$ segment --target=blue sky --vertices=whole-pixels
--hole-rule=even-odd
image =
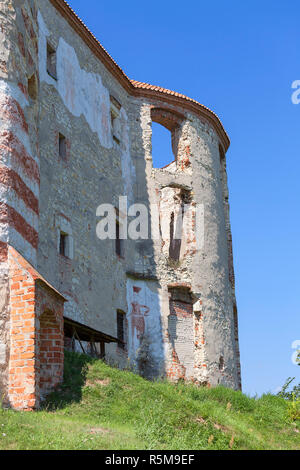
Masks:
[[[227,157],[239,319],[243,390],[251,395],[276,390],[288,376],[295,376],[300,382],[300,367],[292,364],[292,341],[300,339],[300,291],[299,286],[300,252],[299,248],[300,230],[299,212],[300,200],[300,105],[291,104],[292,82],[300,78],[300,5],[297,1],[259,0],[246,1],[228,0],[175,2],[170,0],[145,2],[130,1],[68,0],[72,7],[130,78],[162,86],[186,94],[209,107],[219,115],[231,139],[231,145]],[[156,139],[154,148],[163,163],[164,141],[162,133]]]

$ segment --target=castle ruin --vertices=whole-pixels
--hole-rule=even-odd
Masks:
[[[0,0],[0,370],[0,389],[3,405],[28,410],[39,408],[42,399],[62,381],[64,349],[78,347],[100,357],[107,357],[121,367],[129,366],[149,379],[165,377],[173,381],[183,380],[214,386],[220,384],[237,389],[241,388],[237,317],[225,155],[229,145],[229,139],[218,117],[210,110],[192,99],[170,90],[129,79],[64,0]],[[158,236],[122,239],[119,227],[133,204],[148,208],[149,229]],[[152,158],[152,122],[159,123],[170,131],[174,160],[164,168],[154,168]],[[116,240],[101,240],[97,235],[100,204],[109,204],[116,208]],[[121,209],[119,204],[120,196],[128,198]]]

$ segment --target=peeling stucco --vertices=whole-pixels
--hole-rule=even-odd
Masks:
[[[161,307],[157,283],[144,281],[133,279],[127,279],[127,300],[128,310],[127,314],[129,338],[128,345],[128,355],[130,363],[136,367],[147,369],[147,376],[159,376],[162,371],[162,366],[164,362],[164,353],[162,341]],[[147,343],[147,351],[143,351],[143,343]],[[138,363],[143,361],[143,365]]]
[[[74,48],[62,38],[60,38],[56,52],[57,62],[57,81],[47,73],[47,40],[49,33],[42,16],[39,10],[38,14],[39,32],[39,68],[40,80],[45,82],[55,87],[59,93],[65,105],[72,114],[78,117],[83,114],[92,131],[97,133],[102,146],[109,148],[113,147],[112,146],[110,112],[110,99],[108,90],[103,86],[101,76],[95,73],[91,73],[81,68]]]
[[[124,344],[106,344],[106,358],[122,367],[130,366],[148,378],[167,377],[172,380],[189,380],[198,384],[223,385],[239,389],[240,383],[237,318],[225,154],[214,119],[206,120],[206,113],[197,113],[170,93],[156,92],[145,87],[145,94],[129,93],[128,88],[93,51],[50,0],[6,0],[2,2],[5,15],[0,12],[1,26],[5,39],[0,47],[0,203],[1,207],[0,234],[0,256],[3,261],[8,244],[15,248],[67,302],[64,306],[64,316],[117,338],[117,311],[125,313]],[[148,222],[154,236],[148,239],[124,240],[122,253],[117,252],[115,240],[99,240],[96,231],[98,206],[109,203],[118,209],[119,196],[128,197],[128,205],[141,204],[150,209]],[[152,168],[152,119],[169,127],[175,161],[163,169]],[[10,298],[6,297],[5,305],[0,305],[0,379],[5,386],[7,380],[8,342]],[[56,52],[56,79],[47,72],[47,41]],[[4,297],[8,291],[8,274],[3,272],[0,287]],[[67,252],[60,253],[60,233],[68,237]],[[29,82],[32,78],[36,84],[36,94],[29,96]],[[59,153],[60,135],[65,138],[65,156]]]

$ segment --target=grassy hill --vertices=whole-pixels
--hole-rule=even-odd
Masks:
[[[60,390],[50,396],[44,410],[34,413],[0,410],[0,449],[107,449],[111,450],[132,449],[186,450],[211,449],[300,449],[300,423],[293,423],[288,417],[287,404],[283,399],[270,395],[265,395],[259,399],[250,398],[240,392],[236,392],[222,387],[211,389],[182,384],[174,385],[164,382],[149,382],[137,375],[110,367],[104,363],[79,354],[66,353],[65,364],[65,380]]]

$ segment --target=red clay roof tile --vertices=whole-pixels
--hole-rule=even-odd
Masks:
[[[110,55],[84,23],[78,16],[65,0],[50,0],[51,2],[85,41],[91,49],[104,63],[112,74],[120,81],[121,81],[129,93],[135,95],[135,90],[150,90],[154,92],[157,92],[162,95],[170,95],[182,100],[181,104],[184,108],[184,102],[190,103],[189,108],[195,112],[202,110],[207,118],[214,123],[218,131],[226,151],[230,144],[229,138],[218,116],[207,107],[201,104],[197,101],[184,95],[165,88],[134,80],[130,80],[121,68]]]

